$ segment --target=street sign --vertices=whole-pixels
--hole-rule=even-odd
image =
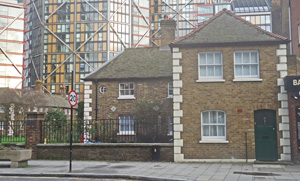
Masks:
[[[68,98],[69,102],[72,107],[76,106],[78,101],[77,93],[73,90],[69,93],[69,94]]]

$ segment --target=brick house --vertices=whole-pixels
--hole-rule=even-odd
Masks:
[[[299,71],[300,66],[299,62],[300,58],[300,13],[299,9],[300,5],[300,1],[298,0],[283,1],[279,0],[272,0],[272,19],[273,23],[272,31],[276,33],[290,38],[290,42],[287,48],[288,54],[287,58],[287,62],[288,76],[285,78],[286,84],[290,84],[286,87],[287,91],[286,94],[286,98],[288,101],[290,127],[291,153],[292,161],[300,163],[300,136],[299,132],[300,128],[300,120],[299,113],[300,109],[299,94],[299,89],[297,84],[293,85],[293,80],[300,80]]]
[[[286,46],[289,41],[284,37],[266,31],[240,18],[229,11],[224,10],[202,24],[189,34],[171,43],[173,62],[173,87],[174,94],[173,98],[174,104],[174,161],[180,162],[189,161],[246,161],[253,161],[257,160],[266,161],[290,161],[291,157],[288,106],[287,98],[283,79],[287,74],[287,56]]]
[[[175,39],[175,28],[176,24],[174,20],[161,20],[163,43],[163,47],[135,48],[130,48],[126,49],[116,57],[102,65],[101,67],[84,78],[85,89],[84,106],[84,114],[86,120],[92,119],[96,120],[105,119],[119,119],[120,123],[117,134],[122,135],[129,132],[134,133],[134,127],[137,123],[136,117],[137,105],[143,103],[150,105],[153,104],[153,108],[158,114],[158,118],[152,118],[161,120],[162,131],[164,135],[172,135],[172,121],[172,104],[173,91],[172,82],[172,61],[170,48],[167,45]]]

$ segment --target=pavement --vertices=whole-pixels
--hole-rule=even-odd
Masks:
[[[8,162],[0,162],[0,176],[13,176],[36,177],[65,177],[111,179],[116,180],[120,179],[131,180],[174,180],[178,181],[183,180],[226,180],[231,181],[240,180],[244,181],[253,180],[296,180],[300,181],[300,165],[265,164],[256,164],[224,163],[182,163],[160,162],[115,162],[93,161],[72,161],[72,172],[69,172],[69,161],[37,160],[30,160],[26,168],[6,168],[11,164]]]

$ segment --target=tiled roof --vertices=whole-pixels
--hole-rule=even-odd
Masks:
[[[84,80],[107,79],[114,79],[135,78],[145,78],[168,77],[172,77],[172,64],[171,51],[168,49],[164,49],[157,47],[152,47],[150,48],[130,48],[126,49],[116,57],[109,61],[104,64],[99,68],[85,77]]]
[[[45,107],[60,108],[70,108],[70,105],[67,99],[60,95],[57,95],[44,93],[43,95],[42,93],[43,99],[44,99],[42,103],[38,103],[37,105],[41,107]]]
[[[43,94],[36,91],[27,91],[15,90],[15,91],[7,89],[1,89],[0,87],[0,94],[4,94],[8,95],[6,100],[4,100],[0,99],[0,104],[6,103],[10,103],[23,104],[28,102],[25,101],[31,101],[28,103],[32,106],[44,107],[63,108],[70,108],[70,105],[67,99],[62,96],[53,94],[43,93]]]
[[[185,36],[173,41],[170,46],[178,45],[195,44],[208,44],[229,43],[250,42],[248,43],[255,42],[288,42],[288,38],[266,31],[259,27],[245,20],[228,10],[225,10],[220,12],[205,22],[201,24],[194,30]]]

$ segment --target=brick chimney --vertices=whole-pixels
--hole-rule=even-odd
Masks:
[[[42,93],[43,93],[43,84],[42,80],[36,80],[35,82],[35,86],[34,90],[39,92]]]
[[[169,18],[168,15],[164,15],[164,20],[162,20],[160,21],[161,33],[161,47],[165,47],[169,45],[174,39],[175,41],[175,36],[176,24],[175,20]]]
[[[66,98],[66,87],[64,85],[60,87],[60,95],[64,98]]]

